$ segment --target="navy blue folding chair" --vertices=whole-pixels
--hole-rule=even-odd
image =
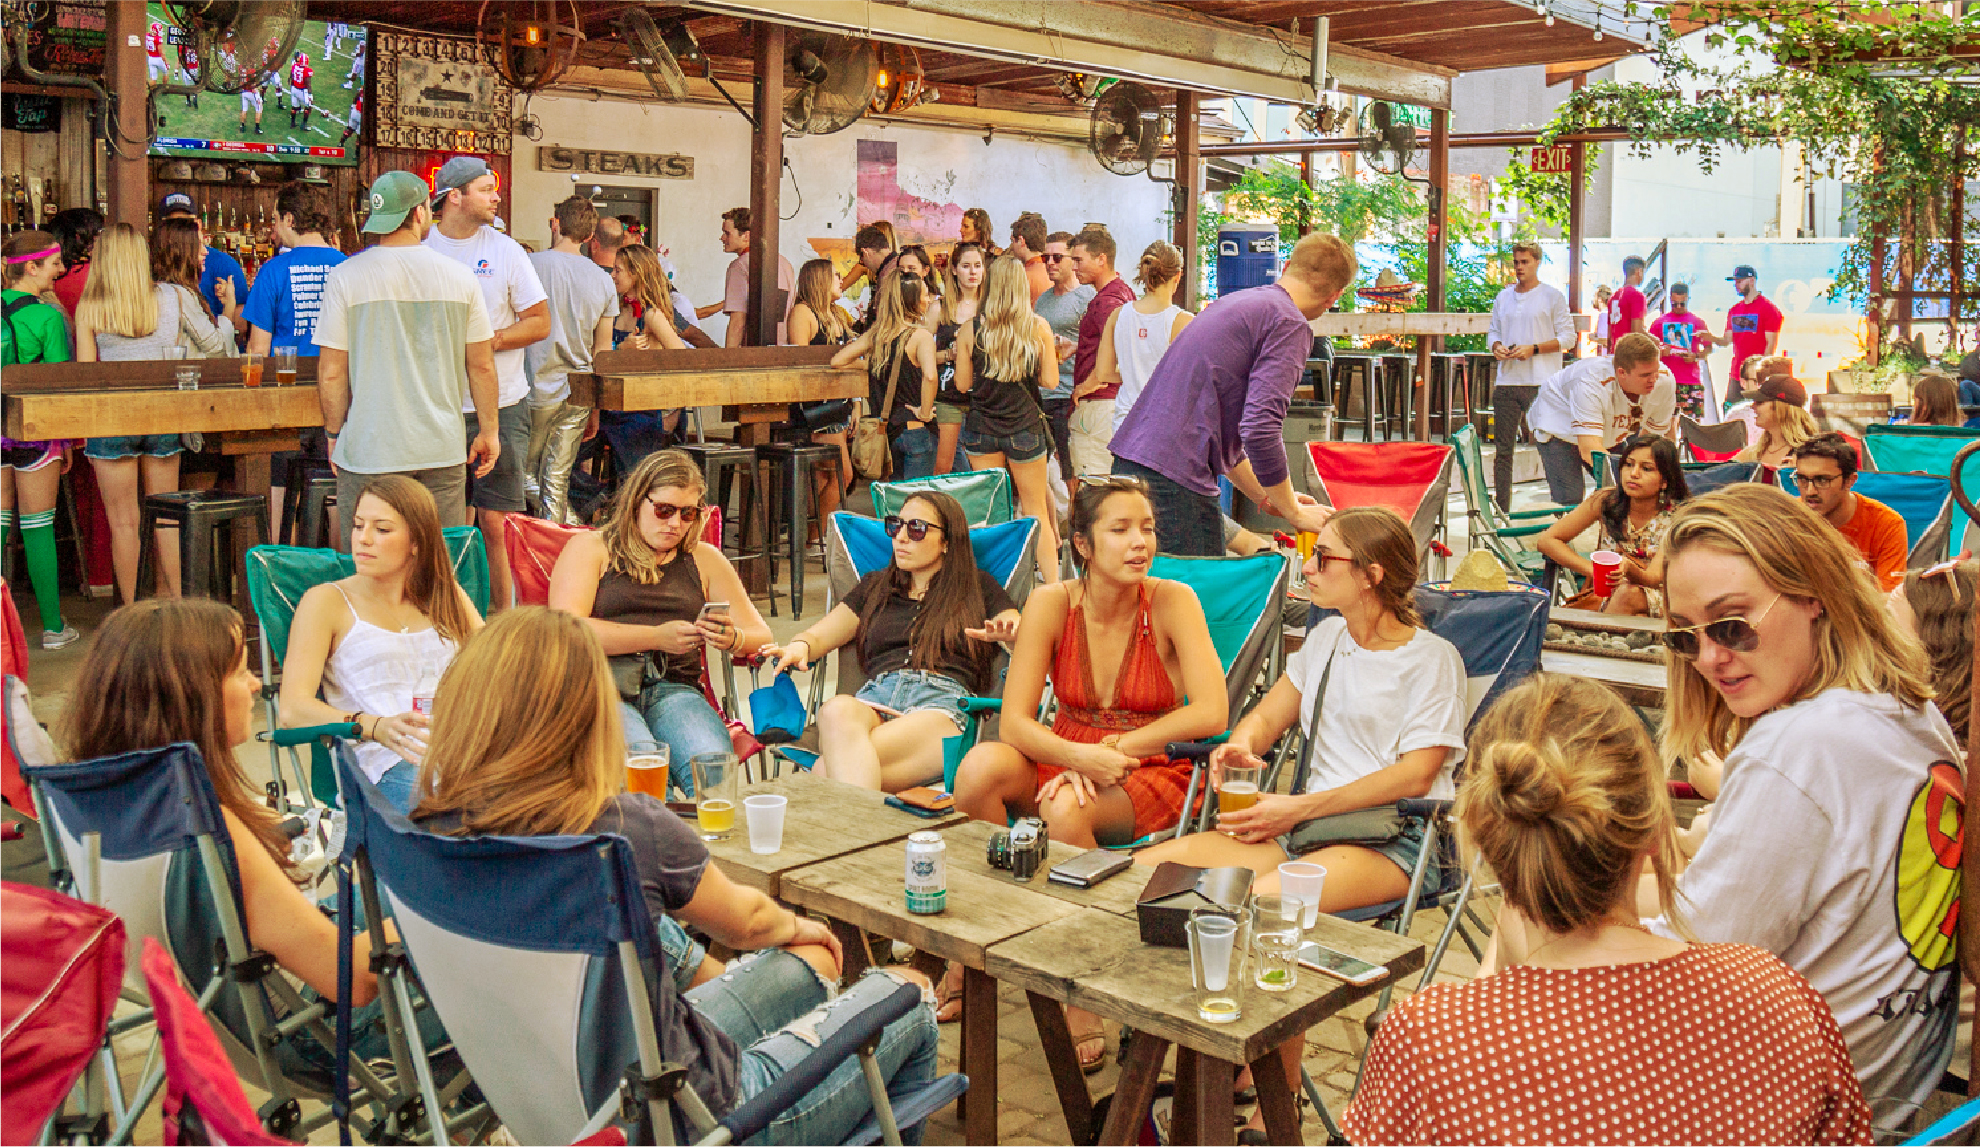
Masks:
[[[737,1143],[758,1134],[852,1054],[860,1055],[874,1111],[847,1141],[900,1143],[896,1119],[912,1127],[959,1096],[968,1084],[960,1075],[943,1076],[920,1088],[890,1095],[871,1053],[884,1026],[919,1004],[919,991],[908,984],[834,1035],[774,1085],[718,1118],[686,1082],[684,1067],[663,1061],[652,1003],[654,992],[674,991],[628,840],[613,834],[524,837],[451,837],[422,832],[383,798],[345,753],[335,759],[350,821],[343,852],[367,890],[367,913],[388,907],[423,985],[481,1090],[519,1143],[570,1143],[623,1120],[634,1143]]]

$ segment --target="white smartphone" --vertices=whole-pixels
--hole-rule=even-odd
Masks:
[[[1334,977],[1361,987],[1379,981],[1387,975],[1386,970],[1370,963],[1309,941],[1299,950],[1298,961],[1302,966]]]
[[[718,615],[725,617],[730,613],[730,605],[725,601],[708,601],[700,608],[697,618],[697,622],[706,621]]]

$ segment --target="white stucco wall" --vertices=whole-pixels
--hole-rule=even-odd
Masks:
[[[986,146],[982,134],[864,122],[837,134],[786,139],[789,166],[782,188],[781,253],[797,266],[838,242],[847,251],[860,224],[856,179],[856,140],[890,140],[898,144],[898,181],[903,193],[934,205],[983,206],[1007,242],[1009,223],[1023,211],[1039,211],[1053,230],[1076,230],[1086,222],[1106,222],[1118,242],[1121,263],[1130,267],[1148,242],[1169,236],[1168,184],[1109,174],[1080,146],[1016,139],[1001,134]],[[727,261],[719,246],[720,212],[749,202],[749,127],[736,112],[612,100],[537,98],[530,109],[544,127],[535,143],[519,139],[505,214],[515,235],[539,247],[547,242],[549,210],[575,186],[569,175],[537,170],[537,146],[687,154],[695,160],[693,179],[650,179],[631,176],[583,176],[576,185],[652,186],[660,190],[654,240],[670,248],[678,271],[677,285],[699,305],[719,301]],[[719,340],[724,322],[718,315],[701,324]]]

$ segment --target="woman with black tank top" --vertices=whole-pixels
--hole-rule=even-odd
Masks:
[[[807,261],[799,270],[795,285],[796,298],[786,323],[787,338],[792,346],[841,346],[853,337],[846,314],[838,304],[840,296],[839,280],[828,258]],[[848,447],[849,415],[810,427],[808,436],[811,443],[836,446],[840,453],[840,472],[844,488],[834,488],[829,482],[821,484],[815,492],[820,520],[836,510],[844,493],[850,490],[854,475]],[[829,401],[812,404],[792,404],[791,421],[802,429],[808,422],[807,413],[814,415],[835,403]]]
[[[1037,565],[1046,582],[1059,580],[1059,538],[1048,485],[1047,456],[1050,438],[1039,398],[1040,388],[1057,382],[1057,356],[1049,323],[1032,312],[1024,264],[1009,255],[997,258],[989,269],[980,314],[961,327],[955,343],[955,388],[970,399],[961,442],[973,469],[1006,467],[1012,476],[1023,513],[1039,523]]]
[[[667,744],[673,785],[692,795],[691,756],[732,750],[727,727],[700,688],[706,648],[744,655],[769,642],[771,635],[727,558],[716,547],[702,544],[704,478],[689,454],[671,448],[646,456],[622,483],[604,527],[577,535],[565,546],[553,570],[548,605],[589,619],[613,665],[628,754],[651,752]],[[724,608],[703,617],[703,606],[713,602]]]
[[[984,248],[978,243],[966,241],[958,244],[951,252],[948,265],[942,273],[940,306],[931,309],[929,322],[935,335],[939,377],[936,406],[937,437],[936,474],[970,469],[959,443],[970,397],[955,389],[955,339],[962,325],[972,320],[981,308],[987,264]]]
[[[868,414],[886,418],[892,445],[894,480],[932,476],[937,443],[933,430],[937,377],[934,335],[919,325],[925,308],[926,288],[922,278],[890,270],[882,275],[873,324],[832,358],[832,367],[843,367],[865,358],[869,380]],[[893,383],[891,408],[887,406],[890,378]]]

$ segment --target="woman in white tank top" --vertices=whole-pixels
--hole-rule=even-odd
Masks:
[[[1146,249],[1140,259],[1136,277],[1144,292],[1133,304],[1117,308],[1108,319],[1091,379],[1106,385],[1120,383],[1114,402],[1113,430],[1117,433],[1135,400],[1175,336],[1195,317],[1172,301],[1180,284],[1182,265],[1180,252],[1171,244],[1157,240]]]
[[[483,622],[455,578],[431,493],[403,475],[380,475],[367,482],[350,515],[354,575],[310,588],[296,608],[284,664],[279,708],[282,724],[291,728],[354,722],[360,733],[354,752],[367,777],[403,812],[415,805],[416,780],[430,723],[430,705],[440,677],[461,645]]]

